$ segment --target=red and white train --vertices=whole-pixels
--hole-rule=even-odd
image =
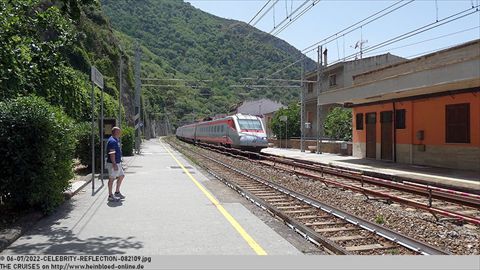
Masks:
[[[264,126],[260,118],[256,116],[240,114],[236,114],[219,119],[191,124],[177,128],[176,135],[181,140],[195,143],[200,142],[221,145],[228,147],[243,149],[257,152],[264,148],[268,147],[268,142]]]

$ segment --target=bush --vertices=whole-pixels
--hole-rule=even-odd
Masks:
[[[301,137],[300,122],[300,106],[296,103],[292,103],[286,108],[280,108],[275,114],[271,122],[270,123],[270,127],[277,138],[278,139],[285,139],[285,134],[288,138],[297,137]],[[287,116],[287,122],[280,121],[281,116]],[[287,127],[287,134],[284,132]]]
[[[325,135],[333,139],[347,141],[352,141],[352,113],[351,109],[344,108],[340,107],[336,107],[326,117],[324,126],[325,130]]]
[[[125,127],[122,131],[122,140],[121,138],[122,146],[122,154],[125,156],[131,156],[133,155],[134,143],[134,129],[131,127]]]
[[[2,170],[0,180],[0,195],[5,202],[17,207],[25,208],[29,207],[38,208],[46,212],[50,212],[63,201],[63,193],[69,186],[69,181],[73,176],[73,161],[75,146],[75,134],[73,122],[68,116],[59,109],[48,104],[44,99],[33,96],[28,96],[0,102],[0,161],[0,166]]]
[[[81,164],[85,165],[91,170],[92,161],[91,146],[91,122],[84,122],[76,124],[76,134],[77,146],[75,152],[75,156],[80,160]],[[99,135],[96,131],[95,136],[95,170],[100,172],[100,142]]]

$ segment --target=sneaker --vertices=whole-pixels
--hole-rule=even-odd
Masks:
[[[125,196],[119,192],[115,192],[114,195],[116,197],[120,199],[125,199]]]
[[[108,197],[108,201],[111,202],[118,202],[120,199],[112,195],[109,195]]]

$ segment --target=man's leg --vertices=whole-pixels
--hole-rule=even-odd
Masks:
[[[111,177],[109,177],[108,186],[109,195],[112,196],[113,194],[112,189],[113,191],[113,183],[115,179]],[[118,183],[117,186],[118,188]]]
[[[123,180],[125,176],[126,175],[122,175],[118,177],[117,180],[116,189],[116,193],[120,193],[120,188]]]

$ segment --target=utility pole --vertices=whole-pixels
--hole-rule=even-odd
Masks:
[[[92,186],[92,192],[94,191],[95,187],[95,136],[96,131],[95,124],[96,121],[95,116],[95,96],[94,92],[95,86],[94,80],[92,79],[91,101],[91,149],[92,159],[91,163],[92,169],[92,180],[91,178]]]
[[[140,126],[141,121],[140,117],[141,113],[140,108],[141,83],[140,77],[141,69],[140,63],[141,61],[141,53],[139,45],[138,46],[138,42],[136,46],[135,59],[135,113],[134,117],[135,129],[135,149],[137,153],[140,153],[140,146],[141,140],[140,135],[141,137]]]
[[[304,97],[305,89],[305,85],[306,85],[304,81],[305,81],[305,60],[302,61],[301,82],[300,92],[301,104],[301,130],[301,152],[305,152],[304,137],[304,121],[305,103],[305,95]]]
[[[118,121],[117,125],[120,129],[121,128],[122,116],[121,112],[122,104],[122,75],[123,63],[122,52],[120,52],[119,75],[119,89],[118,112]]]
[[[318,100],[320,96],[322,85],[323,70],[322,55],[322,46],[318,46],[317,53],[317,87],[316,92],[317,96],[316,117],[317,134],[316,135],[316,152],[317,154],[321,154],[320,146],[321,144],[320,132],[321,126],[320,128],[321,123],[320,118],[321,117],[320,110],[321,106],[319,104]]]

